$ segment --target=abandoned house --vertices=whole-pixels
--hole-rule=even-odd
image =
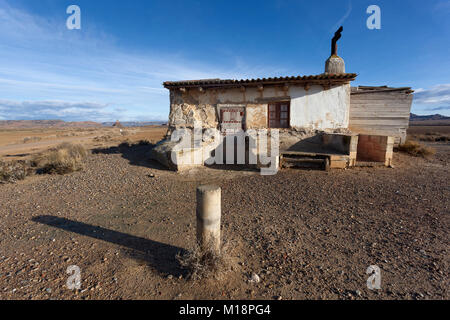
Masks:
[[[203,130],[215,128],[225,136],[236,130],[266,129],[270,133],[274,129],[278,129],[279,139],[279,165],[284,167],[293,166],[318,166],[326,168],[344,168],[357,165],[391,165],[394,144],[405,142],[413,96],[411,88],[367,87],[368,86],[351,87],[351,83],[358,75],[354,73],[346,73],[344,60],[337,55],[337,40],[341,37],[342,27],[332,40],[332,48],[331,55],[325,63],[325,72],[317,75],[235,80],[208,79],[164,82],[164,87],[170,90],[170,111],[167,137],[154,148],[153,158],[169,167],[179,170],[191,166],[174,165],[169,153],[173,152],[174,143],[170,141],[172,133],[177,129],[192,130],[196,123],[200,123]],[[192,153],[203,149],[206,142],[191,148]],[[185,156],[191,157],[190,151],[185,149],[180,152]],[[200,155],[201,161],[197,165],[203,165],[206,159]]]

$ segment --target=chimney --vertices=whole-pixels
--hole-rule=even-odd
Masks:
[[[331,51],[331,55],[326,62],[325,67],[325,73],[328,74],[341,74],[345,73],[345,63],[343,59],[337,55],[337,41],[341,38],[341,34],[343,30],[343,29],[342,25],[336,32],[333,38],[332,37]]]

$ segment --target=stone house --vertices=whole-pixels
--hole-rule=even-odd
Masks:
[[[234,132],[256,129],[267,129],[269,133],[275,128],[279,134],[279,145],[281,166],[298,166],[316,164],[320,166],[342,168],[355,165],[359,162],[376,162],[386,165],[391,165],[393,144],[405,141],[412,99],[412,88],[365,87],[352,88],[350,84],[358,76],[354,73],[346,73],[344,60],[337,55],[337,47],[334,40],[331,57],[325,62],[325,72],[317,75],[234,80],[208,79],[164,82],[164,87],[170,90],[170,111],[167,138],[155,148],[154,158],[168,166],[181,170],[182,166],[173,166],[167,155],[173,146],[169,141],[172,133],[176,130],[192,130],[197,124],[204,130],[212,128],[219,130],[226,137]],[[204,156],[199,164],[203,165]]]

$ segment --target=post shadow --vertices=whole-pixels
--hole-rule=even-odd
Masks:
[[[97,226],[90,225],[85,223],[71,220],[64,218],[47,215],[32,217],[32,221],[86,236],[96,239],[101,240],[122,246],[132,250],[132,256],[139,260],[143,260],[160,273],[176,275],[182,273],[181,267],[175,257],[178,253],[183,254],[185,249],[167,244],[131,235]]]

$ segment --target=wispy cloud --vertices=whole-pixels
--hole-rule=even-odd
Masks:
[[[155,51],[135,53],[118,47],[113,36],[103,33],[100,27],[78,30],[67,30],[63,18],[40,17],[24,11],[14,6],[11,1],[0,0],[0,95],[4,100],[2,105],[8,107],[7,111],[0,109],[0,117],[10,119],[27,117],[28,118],[48,116],[94,120],[98,117],[104,120],[166,119],[169,111],[169,94],[162,86],[163,81],[202,78],[237,78],[276,75],[278,68],[250,65],[238,58],[230,59],[230,64],[225,66],[216,66],[200,61],[188,61],[179,54]],[[55,104],[48,105],[48,101],[57,101],[58,108]],[[34,110],[47,110],[46,114],[39,113]],[[20,108],[11,108],[15,102]],[[91,108],[99,104],[103,108]],[[42,105],[47,105],[47,109],[42,109]]]
[[[450,105],[450,84],[441,84],[428,89],[424,89],[420,88],[415,91],[415,102],[422,104],[430,105],[443,104]]]
[[[450,1],[448,0],[441,0],[436,3],[435,4],[433,8],[435,12],[446,13],[450,13]]]
[[[69,121],[82,121],[88,119],[94,119],[97,121],[109,121],[112,119],[126,118],[128,120],[143,120],[147,119],[158,120],[166,120],[165,116],[160,115],[156,113],[148,112],[148,118],[142,118],[142,115],[136,114],[131,110],[124,108],[115,108],[110,111],[108,104],[104,104],[88,102],[79,102],[73,103],[65,101],[21,101],[21,102],[6,100],[0,100],[0,114],[2,119],[18,119],[22,120],[43,119],[59,119]]]
[[[343,25],[343,24],[347,19],[350,15],[352,11],[352,5],[351,0],[349,0],[347,4],[347,9],[345,13],[338,21],[330,30],[330,32],[335,32],[339,27]]]
[[[445,113],[446,115],[450,113],[450,84],[440,84],[428,89],[420,88],[415,90],[414,99],[414,110],[419,110],[423,112],[434,112],[439,111]]]
[[[431,111],[450,111],[450,106],[441,106],[443,107],[439,107],[428,109]]]
[[[94,117],[101,119],[107,118],[110,114],[105,111],[107,105],[88,102],[84,102],[72,103],[64,101],[24,101],[20,102],[7,100],[0,100],[0,112],[4,118],[10,118],[26,120],[33,119],[54,119],[71,120],[75,118],[74,120],[83,120],[87,118]]]

